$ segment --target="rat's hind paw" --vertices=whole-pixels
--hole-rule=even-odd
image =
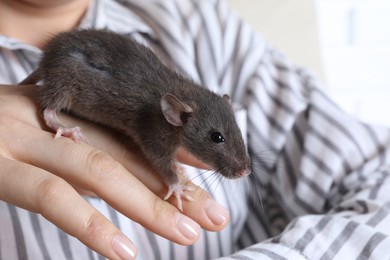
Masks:
[[[88,143],[88,141],[86,137],[82,134],[79,127],[74,127],[70,128],[66,127],[59,127],[57,130],[55,137],[55,139],[57,139],[61,137],[61,136],[68,137],[75,141],[76,142]]]
[[[57,139],[61,137],[62,136],[68,137],[75,141],[75,142],[79,142],[88,143],[87,139],[81,132],[79,127],[65,127],[59,120],[57,116],[57,113],[55,109],[46,108],[43,112],[44,118],[47,126],[56,131],[55,139]]]
[[[169,185],[169,189],[168,192],[164,198],[164,200],[165,200],[169,199],[173,194],[177,200],[178,205],[178,209],[183,212],[181,196],[182,198],[182,196],[189,201],[196,201],[185,191],[192,191],[196,190],[192,187],[181,183],[177,183]]]

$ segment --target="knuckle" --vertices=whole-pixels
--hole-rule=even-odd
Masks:
[[[161,215],[160,214],[162,210],[162,205],[161,200],[157,197],[153,199],[152,206],[153,204],[152,209],[153,215],[157,217]]]
[[[78,235],[81,237],[89,238],[102,237],[100,236],[105,233],[110,229],[107,226],[108,221],[104,216],[97,212],[94,213],[90,215],[90,216],[83,227],[79,229],[81,233]]]
[[[165,201],[161,200],[161,199],[157,197],[153,199],[152,204],[152,215],[150,221],[154,222],[156,221],[160,222],[162,218],[163,218],[166,216],[167,210],[165,203]]]
[[[86,162],[88,166],[88,171],[90,176],[93,176],[93,178],[97,178],[100,180],[104,180],[109,177],[113,177],[110,173],[114,172],[120,165],[117,161],[113,159],[110,155],[102,151],[95,149],[93,149],[93,150],[89,152]]]
[[[154,226],[158,223],[164,223],[168,226],[173,226],[173,224],[171,224],[169,220],[174,219],[173,217],[169,217],[170,214],[173,214],[174,211],[167,210],[167,208],[165,204],[164,206],[165,201],[161,200],[160,198],[156,197],[146,202],[143,206],[143,212],[146,214],[137,214],[135,215],[133,220],[143,226],[149,227]]]
[[[55,177],[49,176],[41,180],[37,187],[35,195],[35,199],[37,204],[38,212],[44,213],[47,209],[61,201],[62,197],[66,196],[69,186],[63,179]]]

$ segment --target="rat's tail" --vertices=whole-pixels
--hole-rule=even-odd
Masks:
[[[25,85],[34,84],[38,83],[41,79],[41,74],[39,69],[37,69],[35,70],[23,80],[19,83],[17,84],[20,85]]]

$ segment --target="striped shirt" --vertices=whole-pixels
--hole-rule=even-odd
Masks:
[[[216,200],[230,210],[232,222],[221,232],[203,232],[197,244],[185,247],[175,244],[154,234],[128,219],[98,198],[86,198],[89,202],[112,221],[139,247],[139,259],[290,259],[390,259],[390,173],[389,169],[390,133],[388,129],[360,122],[345,113],[328,98],[316,77],[307,70],[297,67],[253,30],[221,0],[158,0],[136,1],[97,0],[92,2],[80,26],[110,29],[141,41],[152,48],[168,66],[188,75],[208,88],[220,94],[228,93],[246,112],[246,138],[253,165],[253,175],[245,181],[216,181],[206,173],[196,179]],[[69,236],[40,216],[0,201],[0,259],[104,259],[73,237]],[[39,49],[0,35],[0,84],[17,83],[35,68],[41,54]],[[196,170],[188,168],[189,173],[197,175]]]

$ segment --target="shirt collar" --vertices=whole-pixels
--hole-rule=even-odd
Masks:
[[[129,1],[105,0],[91,0],[90,6],[85,16],[80,24],[80,28],[86,28],[109,29],[118,33],[126,34],[133,33],[141,33],[148,34],[153,37],[154,35],[153,31],[136,13],[131,10]]]
[[[125,4],[130,4],[122,1],[121,3],[114,0],[91,0],[90,5],[85,15],[81,21],[79,27],[83,29],[89,28],[104,29],[108,29],[123,34],[140,33],[149,35],[151,38],[155,38],[153,30],[135,13]],[[41,52],[41,50],[25,43],[12,38],[10,38],[0,34],[0,47],[4,47],[11,50],[22,49],[29,50],[35,52]]]

